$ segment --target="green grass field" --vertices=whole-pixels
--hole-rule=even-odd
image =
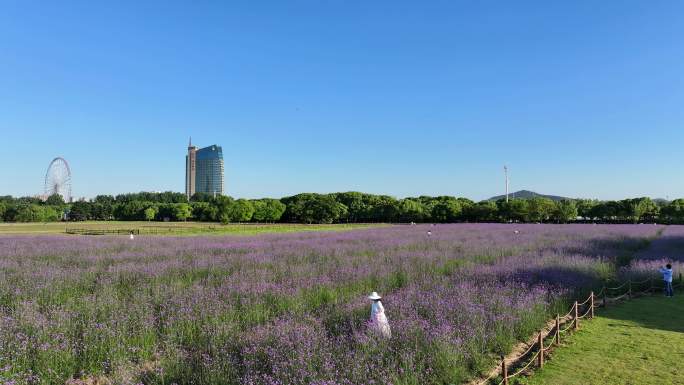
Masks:
[[[684,384],[684,295],[680,292],[678,296],[671,298],[655,296],[636,299],[599,312],[598,317],[581,325],[581,330],[568,338],[564,345],[555,350],[543,369],[536,372],[530,377],[514,383],[532,385],[580,385],[600,384],[605,385],[649,385]]]
[[[265,233],[279,233],[313,231],[340,231],[382,226],[378,224],[341,224],[325,225],[317,224],[313,225],[299,224],[233,224],[223,225],[219,223],[193,222],[153,222],[131,221],[91,221],[87,222],[60,222],[38,223],[0,223],[0,235],[7,234],[64,234],[67,228],[74,229],[130,230],[137,229],[141,234],[156,235],[253,235]]]

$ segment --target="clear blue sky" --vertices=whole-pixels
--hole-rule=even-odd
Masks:
[[[683,1],[468,1],[195,1],[36,2],[3,1],[0,22],[0,194],[29,195],[40,194],[46,166],[54,156],[64,156],[72,166],[74,195],[89,197],[102,193],[184,189],[184,157],[189,135],[197,145],[223,145],[227,194],[238,197],[277,197],[302,192],[364,191],[398,196],[447,194],[480,199],[503,193],[502,164],[510,165],[512,190],[525,189],[566,196],[611,199],[637,196],[684,197],[684,8]]]

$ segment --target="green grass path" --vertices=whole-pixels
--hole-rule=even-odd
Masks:
[[[619,304],[605,310],[599,310],[596,318],[581,324],[581,330],[565,339],[564,345],[554,350],[550,358],[542,370],[537,370],[531,377],[522,379],[515,383],[528,385],[537,384],[560,385],[579,384],[586,385],[595,384],[608,385],[612,384],[629,385],[654,384],[652,385],[684,384],[684,294],[680,291],[675,298],[665,298],[658,295],[645,297]]]
[[[223,225],[219,223],[201,222],[167,222],[125,221],[86,221],[84,222],[59,222],[37,223],[0,223],[0,235],[33,235],[58,234],[65,235],[65,228],[88,229],[92,230],[101,229],[105,230],[120,229],[139,229],[142,235],[168,235],[172,236],[187,235],[236,235],[247,236],[272,233],[282,233],[316,231],[342,231],[387,226],[386,224],[284,224],[277,223],[273,224],[262,224],[252,223]]]

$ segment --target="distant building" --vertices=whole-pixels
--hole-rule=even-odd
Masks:
[[[188,149],[188,153],[186,156],[186,169],[185,192],[189,200],[193,196],[196,191],[196,155],[197,147],[193,146],[190,138]]]
[[[188,199],[198,192],[207,193],[213,195],[222,195],[224,192],[224,164],[221,146],[214,145],[199,149],[193,145],[190,138],[186,160],[186,170],[185,191]]]

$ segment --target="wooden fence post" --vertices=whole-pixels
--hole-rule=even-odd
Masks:
[[[595,292],[591,291],[590,298],[590,318],[594,319],[594,293]]]
[[[501,364],[502,369],[503,385],[509,385],[508,378],[508,373],[506,364],[504,356],[501,356],[502,363]]]
[[[544,363],[544,356],[543,335],[543,330],[540,330],[538,337],[539,352],[538,359],[538,365],[540,368],[543,367]]]
[[[559,314],[556,315],[555,326],[555,341],[556,345],[559,345],[560,343],[560,327]]]
[[[628,280],[628,299],[631,299],[632,297],[632,284],[631,280],[632,279]]]
[[[575,331],[576,330],[579,328],[578,307],[578,303],[576,300],[574,303],[573,309],[574,307],[574,323],[573,327]]]

